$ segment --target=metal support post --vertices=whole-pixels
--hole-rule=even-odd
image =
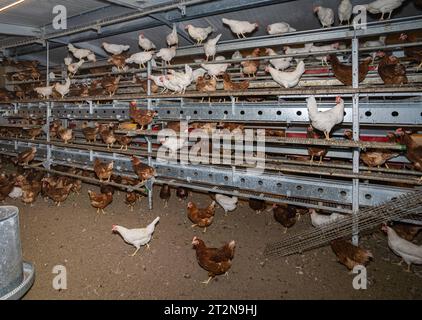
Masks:
[[[357,246],[359,242],[359,227],[358,222],[354,220],[359,211],[359,205],[360,201],[359,196],[359,179],[353,179],[352,190],[352,200],[353,230],[352,243]],[[355,36],[352,40],[352,49],[353,83],[353,88],[359,88],[359,41],[355,34]],[[359,141],[359,133],[360,129],[359,120],[359,93],[353,95],[352,114],[353,122],[353,137],[354,141]],[[359,173],[360,148],[355,148],[353,151],[353,173]]]
[[[147,66],[147,93],[148,97],[147,102],[147,108],[148,110],[152,110],[152,101],[150,97],[151,93],[151,82],[150,78],[152,69],[151,62],[152,61],[148,61]],[[148,199],[149,209],[152,210],[153,208],[153,182],[151,179],[151,183],[147,183],[146,186],[148,190]],[[151,139],[147,139],[148,147],[148,165],[152,167],[152,143]],[[152,130],[152,124],[148,124],[148,130]]]

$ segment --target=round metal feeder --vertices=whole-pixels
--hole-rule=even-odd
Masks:
[[[32,264],[23,262],[20,238],[19,219],[19,208],[12,206],[2,206],[0,209],[0,300],[9,300],[20,299],[29,289],[32,285],[34,281],[35,272]]]

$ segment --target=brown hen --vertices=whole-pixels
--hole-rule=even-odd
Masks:
[[[339,262],[346,266],[349,270],[353,270],[354,267],[358,265],[366,265],[373,256],[370,251],[353,245],[347,241],[340,239],[338,239],[331,242],[331,247],[333,251],[336,255]]]
[[[131,119],[141,126],[141,130],[143,130],[145,126],[146,126],[152,123],[154,116],[158,113],[156,112],[151,110],[147,110],[137,109],[136,107],[136,103],[132,102],[130,104],[129,115]]]
[[[135,156],[132,156],[132,160],[131,158],[133,168],[135,173],[137,174],[141,181],[141,183],[149,179],[150,179],[156,175],[156,172],[154,168],[147,165],[143,163],[140,159]]]
[[[232,261],[234,257],[235,245],[235,241],[231,241],[220,248],[208,248],[202,240],[197,237],[193,237],[192,244],[196,252],[197,260],[200,266],[207,271],[209,277],[207,281],[201,283],[208,284],[216,275],[226,274],[232,265]]]
[[[187,206],[188,218],[194,223],[192,227],[198,226],[199,227],[204,228],[204,234],[206,231],[207,227],[211,225],[212,224],[215,213],[215,209],[216,203],[214,200],[208,207],[204,208],[198,208],[196,204],[192,202],[189,202]]]
[[[101,181],[105,180],[105,181],[109,182],[111,178],[112,173],[114,164],[113,160],[109,163],[107,163],[103,162],[97,158],[95,158],[94,161],[93,165],[94,171],[99,179]]]
[[[329,54],[328,60],[330,61],[331,67],[336,78],[345,85],[350,86],[352,85],[352,65],[346,65],[341,63],[335,54]],[[362,61],[359,65],[359,83],[363,81],[366,77],[369,70],[369,65],[373,59],[370,57]]]
[[[380,53],[377,55],[382,57],[382,59],[378,65],[378,73],[385,84],[407,84],[408,80],[406,74],[406,69],[404,65],[402,65],[397,57],[391,55],[389,56],[384,53]]]
[[[97,208],[97,214],[101,211],[104,215],[105,213],[104,209],[112,202],[113,198],[113,194],[110,192],[103,194],[105,193],[96,193],[90,190],[88,190],[88,192],[91,204],[94,208]]]

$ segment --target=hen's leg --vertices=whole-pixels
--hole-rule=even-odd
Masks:
[[[310,163],[312,164],[313,163],[314,155],[311,155]]]
[[[192,226],[191,224],[191,228],[197,227],[197,224],[193,224]],[[179,200],[180,200],[180,199],[179,198]]]
[[[402,266],[403,260],[402,258],[399,263],[392,263],[399,266]]]
[[[213,278],[213,276],[209,276],[208,280],[201,282],[203,284],[208,285],[209,283]]]
[[[136,248],[135,252],[131,255],[130,256],[132,257],[136,255],[140,248],[139,246],[138,248]]]
[[[390,19],[392,14],[392,11],[390,11],[389,14],[388,19]]]
[[[331,140],[329,134],[329,132],[324,132],[324,133],[326,140]]]
[[[105,209],[101,209],[102,214],[106,214],[107,213],[103,210]]]
[[[320,155],[318,164],[321,165],[322,163],[323,157],[321,156]]]

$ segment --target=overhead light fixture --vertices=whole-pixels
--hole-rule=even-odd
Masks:
[[[20,0],[16,1],[8,5],[1,8],[0,7],[0,12],[4,11],[17,5],[25,1],[26,0]]]

